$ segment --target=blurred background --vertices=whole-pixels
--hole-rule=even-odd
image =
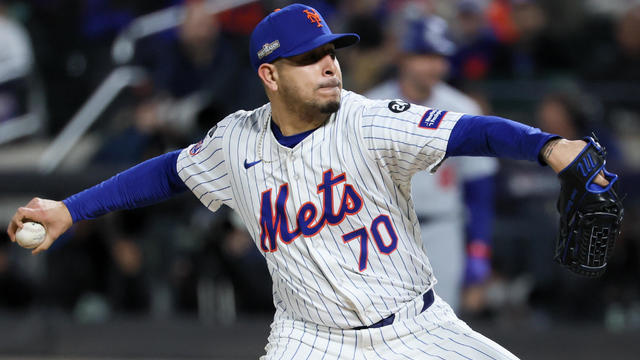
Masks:
[[[78,223],[46,253],[36,256],[10,242],[4,230],[15,210],[35,196],[61,200],[139,162],[198,141],[218,121],[233,111],[257,107],[268,101],[248,58],[248,37],[256,23],[273,9],[286,6],[290,1],[205,0],[0,0],[0,229],[0,358],[256,358],[263,352],[273,311],[270,279],[263,259],[238,219],[227,208],[211,214],[189,193],[155,206],[107,215],[94,221]],[[568,273],[552,261],[558,217],[554,205],[560,187],[552,171],[534,164],[500,161],[494,180],[490,268],[470,300],[465,294],[458,310],[465,322],[525,359],[636,359],[640,351],[640,235],[638,184],[640,167],[640,0],[320,0],[300,2],[316,7],[335,32],[356,32],[362,37],[359,46],[338,51],[346,89],[364,93],[400,75],[405,24],[417,18],[441,17],[447,24],[446,37],[456,45],[445,56],[447,67],[436,76],[475,101],[483,113],[503,116],[574,139],[596,132],[608,151],[609,170],[623,175],[619,191],[626,195],[624,228],[607,273],[600,279],[582,279]]]

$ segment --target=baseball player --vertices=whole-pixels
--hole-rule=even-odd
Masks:
[[[490,276],[490,236],[493,208],[491,196],[493,192],[493,177],[498,169],[497,159],[486,157],[456,157],[442,164],[435,176],[425,172],[417,172],[412,179],[412,196],[421,228],[422,239],[438,280],[436,287],[439,296],[456,310],[460,304],[460,296],[466,271],[466,286],[479,286]],[[471,98],[442,81],[446,74],[448,66],[447,56],[453,55],[455,44],[447,37],[448,27],[445,19],[432,15],[408,21],[401,44],[403,55],[398,62],[399,78],[387,81],[368,92],[366,96],[373,99],[400,99],[431,108],[444,109],[469,114],[481,114],[480,106]],[[470,241],[465,245],[465,223]]]
[[[61,201],[36,198],[17,210],[7,229],[11,240],[26,218],[43,223],[47,231],[46,240],[32,252],[37,254],[49,248],[55,239],[80,220],[94,218],[108,212],[148,205],[188,189],[212,212],[224,204],[234,209],[242,218],[267,263],[272,277],[275,314],[263,359],[337,358],[372,359],[515,359],[514,355],[467,326],[433,290],[435,279],[420,239],[420,228],[410,193],[411,176],[419,170],[435,171],[446,157],[465,155],[493,155],[536,161],[540,159],[559,172],[585,148],[585,141],[569,141],[511,121],[495,117],[470,116],[397,101],[372,100],[342,89],[341,72],[335,49],[355,44],[360,38],[355,34],[334,34],[316,9],[295,3],[270,14],[255,27],[250,40],[250,58],[271,102],[251,111],[239,111],[220,121],[199,143],[141,163],[97,185]],[[597,182],[606,186],[607,180],[602,176]]]

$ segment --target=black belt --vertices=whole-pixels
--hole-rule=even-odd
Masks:
[[[364,326],[354,327],[353,330],[359,330],[373,328],[378,328],[383,327],[389,325],[393,323],[395,318],[395,314],[393,314],[388,317],[381,320],[373,324],[368,326]],[[434,300],[434,295],[433,290],[429,290],[423,294],[423,299],[424,303],[420,313],[424,312],[428,308],[433,304]]]
[[[422,225],[428,224],[433,222],[450,221],[456,218],[455,216],[447,216],[447,214],[440,214],[438,215],[417,215],[418,222]]]

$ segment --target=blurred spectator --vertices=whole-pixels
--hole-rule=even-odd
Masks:
[[[134,102],[125,101],[120,104],[125,106],[114,116],[106,138],[94,158],[99,163],[132,164],[174,148],[182,147],[200,138],[208,129],[225,116],[244,107],[258,105],[264,96],[247,61],[246,52],[238,53],[232,35],[222,33],[222,26],[229,22],[226,14],[215,16],[210,14],[206,7],[206,2],[197,0],[186,2],[184,22],[173,32],[158,34],[142,41],[136,54],[136,62],[150,71],[150,78],[147,84],[133,90]],[[233,29],[240,32],[244,29],[236,24]],[[246,23],[252,23],[249,16]]]
[[[482,0],[462,0],[458,2],[458,10],[455,24],[457,49],[451,60],[452,71],[451,72],[451,81],[455,84],[461,84],[467,81],[472,81],[486,79],[495,66],[494,64],[500,56],[500,51],[504,52],[504,48],[500,44],[493,29],[488,25],[486,14],[486,2]]]
[[[166,149],[188,142],[184,137],[171,131],[171,127],[167,126],[163,115],[169,112],[170,103],[165,100],[142,93],[133,95],[133,104],[124,107],[117,112],[109,125],[107,133],[103,135],[104,139],[101,145],[93,157],[93,161],[98,164],[119,166],[136,163],[161,154]]]
[[[412,193],[416,212],[421,225],[422,239],[438,282],[435,288],[437,293],[455,309],[460,307],[463,284],[467,286],[469,296],[468,307],[476,311],[482,307],[482,286],[490,276],[491,226],[493,219],[493,176],[497,169],[497,160],[489,158],[475,158],[461,157],[446,160],[434,176],[424,171],[416,173],[412,179]],[[445,109],[470,114],[481,114],[481,108],[475,101],[444,82],[449,66],[447,57],[455,51],[455,45],[449,37],[447,24],[442,18],[431,15],[426,17],[408,20],[398,63],[398,78],[384,83],[365,94],[372,99],[399,99],[437,109]],[[399,102],[397,112],[405,110]]]
[[[178,27],[176,36],[156,36],[142,44],[137,61],[143,66],[150,69],[155,93],[165,96],[171,104],[172,113],[165,113],[164,125],[182,133],[189,134],[194,139],[199,137],[203,131],[195,124],[197,112],[208,106],[215,106],[219,108],[219,113],[226,115],[235,111],[262,103],[264,99],[259,83],[255,79],[255,75],[249,64],[245,49],[240,53],[234,44],[233,37],[222,32],[222,25],[218,16],[211,15],[206,9],[205,1],[190,1],[185,4],[185,21]],[[220,119],[208,119],[207,129]]]
[[[640,38],[638,35],[640,32],[640,5],[636,5],[631,7],[618,18],[614,28],[612,42],[608,43],[604,42],[600,44],[592,50],[594,56],[592,60],[587,62],[588,65],[585,70],[585,76],[593,80],[616,81],[640,81]]]
[[[351,91],[362,92],[372,88],[376,84],[388,76],[395,55],[393,46],[390,40],[383,31],[383,25],[382,21],[373,17],[365,15],[359,15],[347,19],[346,31],[361,34],[361,40],[358,47],[343,49],[338,53],[342,62],[347,70],[344,76],[345,87]]]
[[[343,72],[343,81],[345,89],[362,93],[375,85],[388,76],[395,55],[392,34],[386,30],[389,24],[389,13],[386,2],[377,0],[371,1],[348,1],[340,2],[339,10],[330,22],[333,30],[343,32],[354,32],[360,35],[359,46],[340,49],[338,55]]]
[[[604,112],[603,105],[596,99],[583,93],[563,91],[559,92],[553,92],[544,97],[538,106],[537,122],[539,127],[545,131],[556,134],[569,139],[575,139],[596,134],[599,141],[607,149],[607,164],[609,169],[615,172],[622,170],[624,160],[619,145],[611,132],[606,126],[603,116]]]
[[[544,75],[556,72],[566,72],[571,70],[574,61],[568,37],[562,37],[550,32],[548,15],[537,0],[493,0],[487,10],[489,23],[501,46],[499,55],[494,60],[491,73],[493,77],[521,77],[528,78],[539,75]]]
[[[138,239],[126,235],[114,239],[111,245],[111,255],[114,263],[112,269],[112,273],[109,280],[109,290],[110,302],[115,310],[127,313],[133,313],[148,312],[150,304],[150,290],[148,281],[143,270],[144,258]]]
[[[25,114],[28,110],[27,106],[30,83],[30,79],[34,66],[34,57],[29,34],[21,24],[10,17],[4,0],[0,0],[0,124],[12,118]]]

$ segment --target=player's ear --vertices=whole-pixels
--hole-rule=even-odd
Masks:
[[[277,91],[278,89],[277,79],[278,79],[277,67],[273,64],[267,63],[262,63],[258,69],[258,75],[266,88],[272,91]]]

